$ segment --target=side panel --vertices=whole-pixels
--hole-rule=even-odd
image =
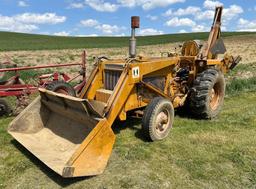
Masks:
[[[126,103],[124,108],[124,112],[129,112],[127,111],[133,110],[138,108],[143,107],[147,105],[146,103],[142,101],[142,98],[139,94],[138,96],[138,92],[136,88],[137,87],[134,87]]]

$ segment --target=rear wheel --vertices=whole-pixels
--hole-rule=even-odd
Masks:
[[[208,69],[203,72],[199,74],[198,75],[194,83],[194,91],[192,91],[190,101],[190,108],[193,114],[199,118],[206,119],[210,119],[216,117],[219,113],[220,112],[223,105],[225,93],[225,80],[222,72],[219,71],[214,69]]]
[[[12,111],[11,107],[10,106],[6,100],[1,98],[0,99],[0,116],[9,115]]]
[[[142,119],[142,127],[145,135],[149,140],[154,141],[161,140],[167,137],[172,127],[174,118],[174,110],[173,106],[171,102],[161,97],[156,97],[158,98],[154,98],[146,108]]]
[[[73,87],[69,84],[63,81],[53,81],[53,82],[47,85],[46,89],[54,92],[63,94],[72,96],[76,96],[76,93]]]

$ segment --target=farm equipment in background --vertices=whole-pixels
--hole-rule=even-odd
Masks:
[[[234,60],[240,60],[227,54],[224,49],[220,50],[215,46],[221,44],[220,32],[222,7],[217,7],[208,42],[201,45],[193,40],[184,44],[183,53],[161,57],[148,58],[136,55],[136,49],[135,28],[139,28],[139,17],[132,17],[132,37],[130,41],[130,56],[126,59],[111,60],[104,58],[98,58],[93,71],[85,85],[77,97],[68,96],[43,89],[39,89],[41,95],[34,101],[18,116],[10,123],[8,131],[17,141],[55,172],[64,177],[75,177],[101,174],[105,169],[115,141],[115,135],[111,127],[115,119],[126,120],[129,112],[134,113],[143,111],[142,126],[145,136],[152,141],[162,140],[167,137],[172,127],[174,118],[174,108],[182,107],[185,103],[189,104],[191,114],[204,119],[215,118],[220,111],[224,100],[225,86],[224,73],[228,72],[232,65],[237,64]],[[222,59],[218,57],[219,52],[226,53]]]
[[[0,81],[0,116],[7,115],[12,113],[16,115],[26,107],[29,103],[27,97],[32,94],[38,92],[38,88],[47,88],[48,90],[73,96],[76,96],[76,93],[79,93],[85,84],[86,80],[86,52],[84,51],[82,55],[82,63],[57,64],[36,66],[17,67],[17,65],[12,63],[9,61],[2,63],[0,69],[0,79],[3,81]],[[36,84],[28,84],[23,81],[19,73],[20,71],[31,70],[36,70],[40,69],[53,68],[70,67],[72,66],[81,66],[80,74],[72,78],[67,75],[69,74],[64,73],[56,72],[48,74],[44,74],[32,79],[38,83]],[[5,98],[6,97],[15,96],[17,99],[15,110],[13,112],[10,105]],[[74,87],[72,87],[69,83],[73,81],[80,76],[84,77],[83,78],[82,82]],[[16,74],[8,79],[4,79],[7,72],[13,72]]]

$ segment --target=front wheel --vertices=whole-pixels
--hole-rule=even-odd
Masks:
[[[161,97],[155,97],[149,104],[146,108],[142,119],[142,127],[145,135],[148,139],[152,141],[156,141],[161,140],[167,137],[172,127],[174,118],[174,109],[172,103],[168,100]]]
[[[73,87],[69,84],[63,81],[53,81],[53,82],[47,85],[46,89],[54,92],[63,94],[71,96],[74,96],[75,98],[76,94],[76,93]]]

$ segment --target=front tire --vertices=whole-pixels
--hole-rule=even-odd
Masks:
[[[190,102],[190,108],[193,114],[197,117],[203,119],[210,119],[214,118],[218,115],[222,108],[224,102],[225,90],[225,81],[224,76],[222,72],[214,69],[208,69],[203,72],[199,74],[194,82],[194,89],[191,93]]]
[[[161,140],[167,137],[172,127],[174,118],[174,109],[172,103],[168,100],[161,97],[155,97],[149,104],[146,108],[142,119],[142,126],[145,136],[151,141],[156,141]]]
[[[55,81],[51,82],[51,83],[47,85],[46,89],[54,92],[63,94],[71,96],[74,96],[75,98],[76,94],[76,93],[73,87],[69,84],[63,81]]]

